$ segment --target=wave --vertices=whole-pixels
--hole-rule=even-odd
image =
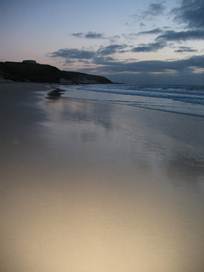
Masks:
[[[89,85],[67,86],[61,86],[65,91],[65,97],[69,97],[81,99],[85,99],[97,101],[103,101],[122,104],[141,108],[181,114],[189,115],[199,117],[204,117],[204,89],[192,88],[177,88],[169,87],[161,88],[139,87],[134,85],[120,84],[110,84],[108,85]]]

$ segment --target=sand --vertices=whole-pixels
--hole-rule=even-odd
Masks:
[[[180,115],[133,108],[119,105],[69,97],[69,93],[57,100],[46,100],[46,92],[53,87],[48,84],[16,83],[0,83],[0,122],[1,126],[0,145],[0,212],[1,216],[0,235],[0,270],[6,272],[17,271],[48,272],[57,271],[122,272],[126,271],[155,272],[203,272],[204,232],[204,190],[203,137],[204,125],[202,119]]]

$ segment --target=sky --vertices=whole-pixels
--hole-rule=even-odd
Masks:
[[[132,0],[85,0],[0,0],[0,61],[21,61],[25,59],[33,59],[40,63],[46,63],[64,70],[74,70],[108,76],[111,79],[122,82],[136,82],[145,83],[148,75],[149,82],[174,83],[204,84],[204,0],[198,0],[146,0],[142,1]]]

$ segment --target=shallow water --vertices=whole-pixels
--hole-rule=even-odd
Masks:
[[[1,154],[0,161],[1,169],[0,174],[1,186],[0,199],[1,223],[0,250],[1,254],[0,265],[1,271],[42,272],[55,271],[92,272],[121,272],[125,271],[156,272],[202,272],[204,267],[203,255],[204,249],[204,117],[204,106],[199,103],[188,103],[166,98],[159,98],[148,96],[126,95],[120,86],[112,86],[91,86],[63,87],[68,91],[58,100],[47,100],[44,92],[28,92],[24,91],[16,93],[1,91],[0,110],[1,131],[0,144]],[[110,88],[116,89],[114,94]],[[154,105],[154,110],[148,109]],[[166,107],[171,104],[171,109]]]
[[[190,88],[182,87],[151,87],[139,87],[135,85],[121,84],[111,84],[107,85],[84,85],[83,87],[79,86],[61,86],[61,88],[67,91],[68,97],[88,98],[93,100],[106,101],[111,101],[112,103],[123,104],[128,105],[134,107],[174,113],[200,117],[204,117],[204,87],[197,88],[189,87]]]

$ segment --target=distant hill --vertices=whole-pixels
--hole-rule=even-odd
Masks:
[[[75,84],[104,84],[111,83],[111,81],[105,77],[77,72],[63,71],[53,66],[41,64],[35,63],[37,62],[30,60],[20,62],[0,62],[0,76],[6,79],[15,81],[38,82],[60,83]]]

